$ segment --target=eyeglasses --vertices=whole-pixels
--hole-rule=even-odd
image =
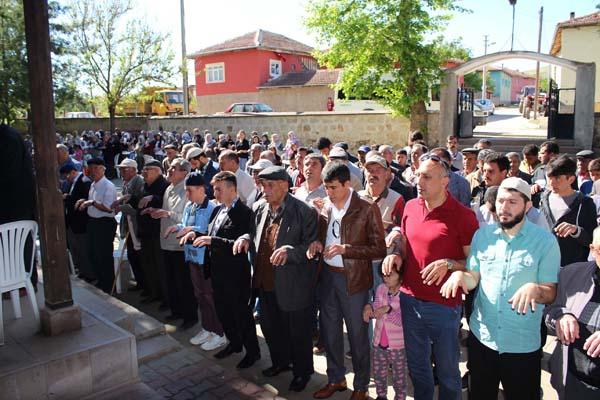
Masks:
[[[340,232],[341,224],[339,220],[334,220],[332,224],[332,236],[333,234],[334,238],[339,239],[340,237]]]
[[[448,164],[445,160],[438,156],[434,154],[427,153],[422,155],[419,159],[420,162],[423,162],[429,160],[440,163],[444,168],[444,169],[449,170],[450,168]]]

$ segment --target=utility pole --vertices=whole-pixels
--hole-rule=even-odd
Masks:
[[[514,36],[515,18],[515,8],[517,1],[518,0],[509,0],[509,3],[512,7],[512,27],[511,42],[511,46],[510,51],[513,51],[514,40]]]
[[[185,17],[184,4],[185,0],[180,0],[181,24],[181,36],[182,58],[183,87],[184,102],[183,103],[183,115],[188,115],[189,113],[188,83],[188,74],[187,65],[186,50],[185,27]]]
[[[485,65],[483,67],[482,88],[482,93],[481,97],[482,99],[486,99],[487,82],[486,83],[487,69]],[[495,42],[491,42],[488,40],[489,36],[488,34],[484,35],[484,56],[487,55],[487,50],[488,46],[491,46],[495,44]]]
[[[534,120],[537,120],[538,108],[539,102],[538,104],[539,89],[540,67],[540,63],[538,60],[536,63],[536,80],[534,104]],[[542,24],[543,22],[543,5],[539,12],[539,22],[538,43],[537,52],[540,53],[541,49]]]

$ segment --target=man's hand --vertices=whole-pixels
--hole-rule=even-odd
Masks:
[[[147,196],[146,196],[141,199],[140,200],[138,204],[138,208],[145,208],[152,199],[153,196],[151,195]]]
[[[212,236],[200,236],[193,241],[193,246],[197,247],[210,246],[212,238],[210,237]]]
[[[448,279],[444,284],[440,290],[441,295],[445,298],[455,298],[457,294],[459,294],[458,290],[461,289],[466,295],[469,291],[467,285],[465,281],[464,276],[465,275],[463,271],[453,271]]]
[[[118,200],[114,201],[111,205],[110,208],[116,211],[118,211],[120,207],[120,200]]]
[[[158,209],[152,207],[148,207],[148,208],[143,209],[140,214],[141,215],[150,215],[155,211]]]
[[[313,241],[309,246],[306,253],[307,258],[310,259],[314,258],[317,254],[323,252],[323,247],[322,243],[318,241]]]
[[[374,311],[371,305],[369,304],[368,304],[364,306],[363,311],[363,321],[367,323],[368,323],[371,318],[374,318]]]
[[[388,305],[384,305],[374,310],[374,318],[376,319],[380,319],[384,315],[389,312],[391,308],[392,307]]]
[[[276,266],[280,266],[284,265],[287,261],[288,254],[287,253],[287,248],[284,247],[280,247],[273,252],[270,258],[270,261],[272,265]]]
[[[438,287],[448,272],[448,264],[445,259],[441,259],[433,262],[426,266],[421,272],[421,276],[424,284],[429,285],[434,284]]]
[[[536,184],[531,185],[531,194],[533,195],[541,191],[542,189],[540,185],[536,183]]]
[[[193,230],[193,227],[191,226],[188,226],[184,227],[180,230],[177,233],[176,237],[179,238],[183,237]]]
[[[570,224],[566,222],[563,222],[554,228],[554,232],[560,237],[566,237],[574,234],[577,232],[578,228],[576,225]]]
[[[178,228],[177,225],[173,225],[169,227],[168,227],[165,232],[164,237],[166,238],[170,235],[175,232],[177,232]]]
[[[74,206],[75,209],[78,210],[80,209],[81,204],[85,202],[87,200],[85,199],[81,199],[77,200]]]
[[[95,200],[85,200],[80,204],[78,209],[82,211],[93,205],[94,201]]]
[[[596,331],[596,332],[589,336],[583,345],[583,349],[587,351],[587,355],[593,358],[598,358],[600,355],[600,331]]]
[[[170,214],[169,211],[162,209],[153,209],[153,210],[150,215],[154,219],[158,219],[165,218],[169,217]]]
[[[339,244],[335,244],[328,246],[326,246],[323,252],[323,257],[326,259],[331,259],[336,256],[345,254],[345,245]]]
[[[402,233],[396,230],[392,230],[386,237],[385,239],[386,247],[392,247],[396,241],[397,240],[398,240],[402,237]]]
[[[182,246],[189,242],[194,240],[196,236],[196,233],[193,231],[188,231],[185,235],[181,236],[179,236],[180,231],[176,237],[181,238],[179,244],[180,242],[180,246]]]
[[[393,254],[385,257],[382,263],[382,272],[384,275],[388,275],[393,271],[391,270],[395,269],[399,271],[401,266],[402,266],[402,258],[398,255]]]
[[[316,198],[311,201],[312,204],[319,213],[320,213],[323,208],[324,204],[324,199],[322,198]]]
[[[564,314],[561,318],[557,320],[556,324],[556,328],[557,338],[565,345],[569,345],[579,338],[579,324],[577,320],[573,315],[569,314]]]
[[[540,289],[537,284],[533,283],[526,283],[518,289],[512,297],[507,301],[512,304],[512,309],[517,311],[517,314],[526,314],[528,307],[531,307],[531,311],[535,313],[536,300],[539,296]]]
[[[249,249],[250,243],[247,239],[240,238],[235,241],[233,247],[233,254],[235,255],[245,253],[247,253]]]

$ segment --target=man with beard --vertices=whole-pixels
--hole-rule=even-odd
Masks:
[[[209,199],[214,199],[212,184],[211,186],[210,183],[212,179],[219,171],[214,167],[212,162],[206,153],[206,151],[197,147],[194,147],[187,152],[186,159],[190,162],[191,166],[192,172],[196,171],[200,173],[204,179],[206,194]]]
[[[499,188],[496,203],[499,223],[481,228],[474,236],[465,271],[454,271],[440,291],[445,298],[461,297],[461,291],[467,293],[479,286],[475,296],[470,322],[470,333],[468,341],[468,360],[471,374],[470,399],[485,399],[498,398],[498,383],[502,383],[505,397],[509,399],[540,399],[541,341],[540,325],[545,304],[552,303],[556,295],[560,255],[558,243],[551,233],[533,224],[524,217],[531,204],[531,192],[528,184],[520,178],[512,177],[504,180]]]

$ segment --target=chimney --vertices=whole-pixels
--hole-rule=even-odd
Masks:
[[[575,12],[570,12],[570,19],[571,21],[575,19]]]

